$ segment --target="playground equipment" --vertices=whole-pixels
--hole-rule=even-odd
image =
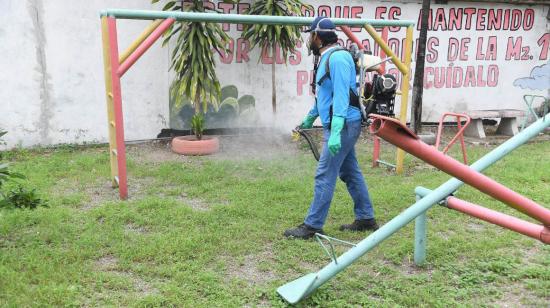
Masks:
[[[521,127],[522,131],[531,118],[536,120],[540,118],[536,112],[533,106],[536,100],[540,100],[543,110],[543,115],[546,115],[550,110],[550,98],[544,96],[538,95],[532,95],[528,94],[523,96],[523,98],[527,108],[526,115],[523,121]]]
[[[449,112],[443,114],[439,121],[438,130],[436,138],[435,148],[438,149],[441,142],[441,138],[443,130],[443,123],[446,117],[451,116],[456,117],[456,121],[458,130],[455,135],[443,150],[443,154],[446,154],[452,145],[459,139],[460,139],[463,156],[463,160],[465,165],[467,165],[467,155],[466,148],[464,140],[464,131],[469,125],[471,120],[469,116],[467,115]],[[462,127],[461,119],[465,119],[465,123]]]
[[[411,131],[406,126],[395,119],[376,115],[372,115],[371,132],[423,160],[456,177],[449,180],[433,191],[417,188],[417,202],[364,239],[339,257],[333,256],[333,261],[317,272],[308,274],[278,288],[277,292],[289,303],[296,303],[308,296],[320,286],[410,222],[416,218],[415,233],[415,250],[414,257],[415,263],[420,264],[425,261],[426,229],[426,218],[425,211],[444,200],[449,207],[469,214],[540,240],[546,244],[550,244],[550,210],[543,207],[531,200],[511,190],[480,173],[494,163],[550,126],[550,116],[539,119],[529,127],[496,148],[469,167],[445,155],[434,148],[424,143]],[[464,182],[491,196],[540,221],[543,225],[537,225],[515,218],[509,221],[509,216],[461,201],[451,196]],[[325,236],[325,240],[332,240]]]
[[[161,11],[131,10],[110,9],[100,12],[102,28],[105,81],[109,135],[111,175],[112,185],[119,188],[119,195],[121,199],[127,199],[128,195],[122,100],[121,78],[129,69],[175,21],[230,23],[245,24],[260,24],[305,26],[311,24],[313,17],[263,16],[255,15],[249,15]],[[391,59],[393,63],[403,75],[402,80],[409,80],[412,48],[414,21],[404,20],[381,20],[333,18],[334,24],[338,26],[363,26],[375,41]],[[125,51],[119,54],[116,21],[118,19],[131,19],[154,20]],[[389,26],[406,27],[405,51],[404,61],[398,58],[376,31],[374,27],[387,27]],[[409,88],[409,82],[402,82],[401,89],[402,95],[401,99],[400,120],[404,123],[406,119]],[[396,159],[398,172],[402,171],[404,151],[398,150]]]

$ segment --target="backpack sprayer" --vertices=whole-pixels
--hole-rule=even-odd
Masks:
[[[370,51],[360,50],[356,43],[352,43],[348,49],[341,47],[331,51],[326,62],[326,74],[320,79],[320,83],[330,76],[329,64],[332,53],[339,51],[346,51],[350,53],[354,61],[356,70],[356,74],[359,78],[358,83],[358,96],[350,90],[350,105],[358,107],[361,112],[362,126],[370,126],[369,114],[377,114],[391,117],[395,117],[394,110],[395,98],[397,87],[397,81],[394,75],[388,74],[374,74],[371,82],[366,82],[366,73],[376,71],[380,73],[380,65],[390,60],[390,57],[383,59],[372,55]],[[297,141],[300,136],[304,137],[308,143],[314,157],[318,162],[320,157],[318,149],[312,138],[308,133],[311,129],[302,129],[299,124],[293,131],[293,140]],[[313,76],[316,76],[320,57],[315,55],[314,60],[314,72]],[[315,77],[310,85],[314,94],[316,87]]]

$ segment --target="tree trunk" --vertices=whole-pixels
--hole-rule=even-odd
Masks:
[[[199,92],[197,92],[197,94],[195,96],[194,100],[195,114],[199,114],[201,110],[200,99]]]
[[[273,57],[272,66],[272,108],[273,114],[276,114],[276,76],[275,72],[276,66],[276,44],[273,44],[272,49],[272,59]]]
[[[415,133],[419,133],[422,129],[422,110],[423,88],[426,43],[427,39],[428,21],[430,6],[430,0],[423,0],[420,31],[417,49],[417,55],[414,80],[413,83],[413,93],[411,109],[411,125]]]

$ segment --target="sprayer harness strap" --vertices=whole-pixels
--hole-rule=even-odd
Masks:
[[[328,51],[327,60],[325,63],[325,74],[321,77],[317,83],[318,87],[322,85],[326,79],[330,79],[330,58],[334,52],[341,51],[345,51],[349,52],[348,50],[340,46]],[[361,110],[359,97],[350,87],[349,92],[349,105]],[[331,104],[329,112],[329,118],[331,122],[333,113],[333,105]],[[329,123],[329,128],[331,127],[331,123]]]

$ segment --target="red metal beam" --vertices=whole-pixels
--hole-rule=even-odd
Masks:
[[[505,228],[539,240],[546,244],[550,244],[550,229],[543,226],[531,223],[487,208],[453,197],[448,197],[446,201],[448,208],[455,210],[480,219],[490,223],[498,225]]]
[[[128,69],[147,51],[170,26],[174,23],[175,19],[171,18],[168,18],[161,23],[130,55],[119,67],[117,70],[118,76],[123,76]]]
[[[360,50],[365,50],[365,48],[360,40],[353,33],[349,27],[345,26],[340,26],[341,29],[351,41],[357,44]],[[376,70],[380,74],[384,74],[385,70],[385,62]],[[387,28],[388,27],[384,27],[382,38],[386,41],[387,41],[387,30],[384,38],[384,32]],[[384,53],[381,49],[381,54],[385,54]]]
[[[116,142],[116,152],[118,171],[118,176],[119,194],[121,199],[127,199],[128,195],[127,182],[127,176],[126,159],[124,135],[124,127],[121,92],[120,77],[117,72],[119,69],[119,64],[118,43],[117,36],[116,19],[111,17],[107,18],[108,27],[110,50],[110,56],[113,97],[115,120]]]
[[[439,149],[440,142],[443,129],[443,125],[444,119],[448,116],[455,116],[457,124],[458,131],[442,152],[446,154],[450,147],[459,139],[460,139],[463,156],[463,161],[467,166],[467,157],[466,148],[463,135],[464,131],[470,123],[472,119],[468,115],[449,112],[442,115],[439,122],[437,135],[436,140],[435,148]],[[466,119],[464,127],[461,122],[461,118]]]
[[[496,199],[501,201],[535,219],[541,222],[546,226],[550,226],[550,210],[545,208],[531,200],[461,163],[445,155],[434,148],[421,141],[410,129],[396,119],[391,118],[378,115],[371,115],[373,121],[370,127],[370,131],[385,140],[397,146],[411,154],[470,185]]]

